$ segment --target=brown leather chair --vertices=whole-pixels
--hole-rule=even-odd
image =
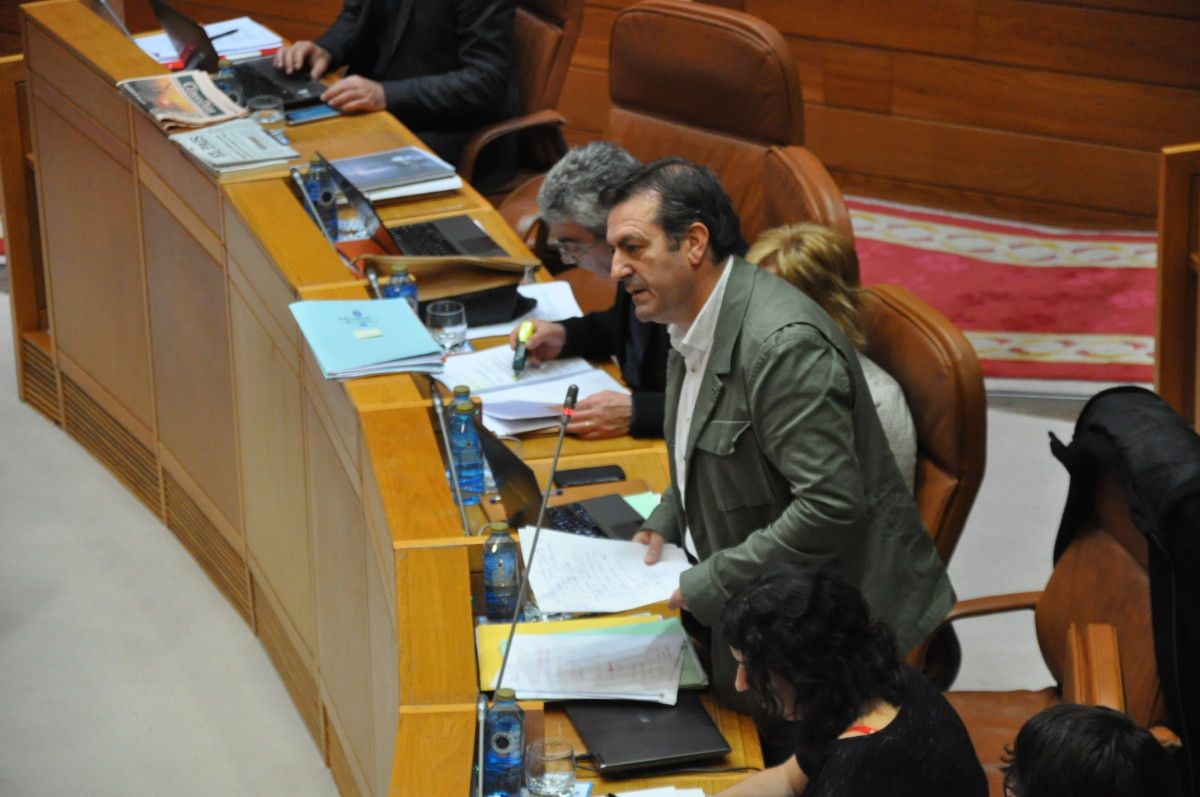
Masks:
[[[519,0],[514,19],[515,76],[521,104],[520,115],[479,130],[464,147],[459,166],[459,174],[469,183],[472,179],[477,158],[484,147],[502,136],[515,133],[520,135],[520,162],[524,168],[505,186],[491,190],[498,197],[530,177],[531,173],[547,169],[563,154],[564,146],[560,129],[566,120],[556,110],[569,65],[582,25],[583,0]]]
[[[676,155],[711,167],[723,184],[740,216],[746,241],[752,241],[762,230],[785,223],[807,220],[822,222],[853,239],[849,218],[839,189],[819,161],[803,147],[803,105],[799,77],[790,48],[776,28],[750,14],[706,4],[669,0],[644,0],[620,12],[614,24],[610,47],[610,112],[602,138],[621,144],[642,161]]]
[[[992,795],[1003,795],[1001,767],[1004,751],[1027,719],[1044,708],[1062,702],[1105,705],[1127,713],[1137,724],[1151,729],[1162,742],[1179,743],[1168,727],[1167,710],[1156,667],[1150,607],[1147,543],[1142,533],[1134,526],[1123,488],[1110,474],[1100,474],[1089,521],[1061,555],[1044,590],[966,600],[957,605],[946,622],[1021,609],[1033,609],[1039,647],[1056,685],[1047,689],[998,692],[952,691],[945,694],[965,723],[988,777]]]
[[[914,495],[919,512],[944,562],[949,562],[983,478],[986,458],[986,398],[979,363],[974,349],[961,331],[940,312],[899,286],[880,284],[865,287],[860,294],[860,320],[867,342],[864,353],[896,379],[904,391],[915,424],[918,444]]]

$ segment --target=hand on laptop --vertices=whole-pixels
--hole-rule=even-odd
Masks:
[[[321,96],[321,100],[332,107],[344,113],[358,113],[384,110],[386,106],[384,91],[381,84],[358,75],[354,75],[337,81]]]
[[[577,403],[571,422],[566,426],[568,431],[584,439],[604,439],[628,434],[631,425],[632,413],[632,400],[631,395],[611,390],[604,390],[591,395]]]
[[[310,76],[315,80],[319,79],[328,69],[332,61],[332,56],[330,52],[311,41],[302,40],[296,42],[281,49],[276,53],[274,61],[276,67],[289,75],[304,67],[307,61],[311,66]]]

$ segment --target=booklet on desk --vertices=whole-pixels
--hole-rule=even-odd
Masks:
[[[343,379],[379,374],[417,371],[435,373],[441,370],[441,350],[406,302],[394,300],[311,300],[291,303],[289,307],[310,346],[325,377]]]
[[[299,157],[299,153],[289,146],[281,144],[273,138],[253,119],[242,118],[204,128],[173,134],[168,137],[182,148],[187,155],[208,171],[215,174],[237,173],[243,175],[259,171],[268,171],[286,166],[289,160]]]
[[[406,147],[335,160],[331,162],[341,174],[373,202],[396,198],[457,190],[463,186],[452,165],[416,146]]]

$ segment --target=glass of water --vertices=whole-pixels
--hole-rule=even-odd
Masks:
[[[257,121],[267,133],[278,140],[282,140],[285,134],[286,121],[281,97],[270,95],[259,95],[249,99],[247,106],[253,119]]]
[[[533,742],[527,746],[525,753],[526,786],[531,797],[568,797],[573,793],[576,781],[575,757],[572,745],[566,740],[559,738],[547,738]]]
[[[445,354],[451,354],[463,345],[466,339],[467,325],[464,305],[460,302],[452,300],[439,300],[429,304],[426,309],[426,325],[433,338],[442,348]]]

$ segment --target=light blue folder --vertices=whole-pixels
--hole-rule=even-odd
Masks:
[[[351,378],[376,374],[415,371],[438,373],[441,369],[441,349],[415,315],[406,301],[399,299],[378,300],[316,300],[293,302],[289,307],[315,356],[326,378]]]

